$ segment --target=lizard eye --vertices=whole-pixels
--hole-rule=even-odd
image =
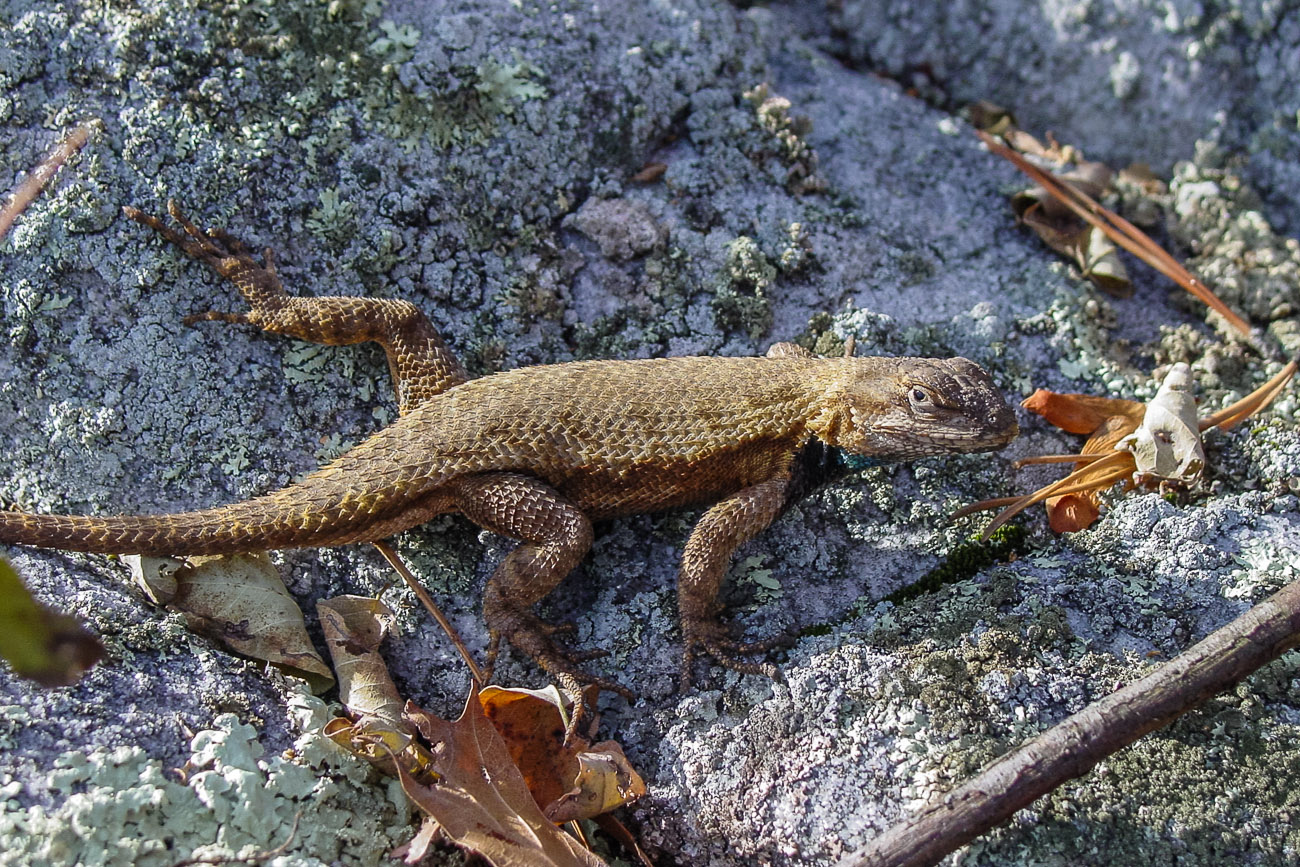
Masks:
[[[908,395],[909,401],[913,408],[933,408],[934,403],[927,391],[917,385],[910,389]]]

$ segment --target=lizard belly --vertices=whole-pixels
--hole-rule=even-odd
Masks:
[[[751,485],[776,477],[787,471],[798,446],[781,441],[745,443],[733,449],[705,456],[630,462],[617,465],[585,465],[554,469],[543,474],[547,481],[593,520],[715,502]]]

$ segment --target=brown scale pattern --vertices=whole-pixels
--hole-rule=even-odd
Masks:
[[[243,502],[195,512],[152,516],[49,516],[0,511],[0,542],[104,553],[215,554],[379,540],[450,511],[520,542],[491,576],[483,598],[493,651],[504,636],[571,689],[586,677],[531,610],[582,559],[591,543],[591,520],[698,503],[712,503],[686,543],[678,590],[688,656],[698,648],[743,671],[772,671],[740,658],[748,649],[729,641],[714,618],[718,589],[733,550],[773,521],[807,480],[796,480],[796,457],[812,439],[855,454],[890,460],[1000,448],[1016,436],[1015,419],[985,371],[965,359],[852,358],[820,359],[781,343],[765,358],[688,358],[587,362],[531,367],[470,381],[429,320],[407,302],[388,299],[291,297],[284,293],[268,250],[262,265],[223,230],[200,231],[169,203],[182,232],[130,207],[125,213],[231,280],[250,307],[247,313],[211,312],[192,319],[250,324],[276,333],[332,345],[374,341],[385,347],[402,414],[394,423],[293,486]]]

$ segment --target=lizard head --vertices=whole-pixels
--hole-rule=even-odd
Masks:
[[[889,460],[907,460],[941,454],[993,451],[1009,444],[1019,433],[1014,414],[986,371],[966,358],[945,359],[899,358],[846,359],[847,375],[839,378],[809,428],[821,441],[854,454]]]

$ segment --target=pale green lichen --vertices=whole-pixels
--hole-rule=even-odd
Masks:
[[[322,239],[340,243],[355,234],[355,225],[357,206],[353,202],[342,200],[337,187],[328,187],[319,192],[318,197],[320,204],[309,212],[306,221],[306,227],[313,234]]]
[[[377,24],[383,35],[373,41],[367,48],[371,53],[391,63],[404,63],[414,55],[412,49],[419,43],[421,32],[411,25],[400,25],[389,19],[384,19]]]
[[[248,858],[286,843],[297,817],[298,826],[285,853],[268,862],[279,867],[314,867],[318,865],[377,865],[385,862],[386,853],[410,836],[408,804],[395,786],[380,788],[368,782],[374,772],[318,734],[320,726],[331,716],[323,703],[303,692],[290,700],[303,733],[287,755],[266,757],[255,730],[228,713],[216,718],[212,729],[201,731],[192,739],[192,753],[183,775],[166,769],[135,746],[68,753],[55,759],[45,781],[53,807],[20,805],[21,785],[7,776],[0,780],[0,866],[17,867],[35,864],[122,865],[169,867],[184,858]],[[22,725],[21,718],[10,718],[10,725]]]
[[[1245,547],[1234,559],[1244,568],[1234,570],[1225,581],[1224,596],[1245,601],[1256,600],[1275,592],[1300,577],[1300,552],[1265,541],[1260,541]]]
[[[779,580],[773,577],[774,570],[770,568],[762,568],[767,559],[766,555],[754,555],[745,558],[732,566],[727,581],[737,584],[752,584],[755,589],[755,604],[762,605],[777,600],[785,594]]]
[[[722,280],[717,288],[713,304],[715,316],[719,327],[726,330],[744,330],[755,341],[770,327],[772,320],[771,304],[766,294],[778,276],[778,270],[767,258],[755,240],[742,234],[727,244]]]
[[[474,88],[498,113],[513,114],[516,103],[534,99],[545,99],[548,94],[545,87],[529,79],[542,76],[542,69],[521,59],[516,52],[515,63],[506,65],[490,57],[474,69],[479,79]]]

